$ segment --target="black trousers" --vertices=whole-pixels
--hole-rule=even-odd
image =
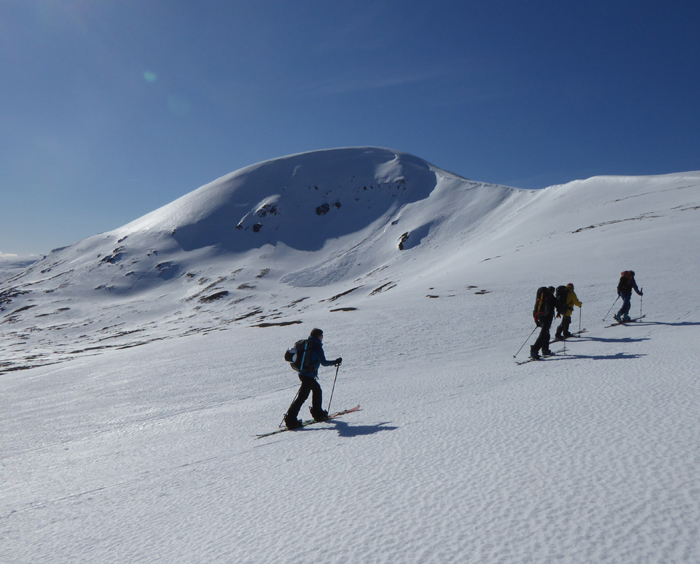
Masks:
[[[563,315],[561,324],[558,327],[556,331],[556,335],[559,336],[563,334],[565,334],[569,332],[569,328],[571,321],[571,316],[564,316]]]
[[[533,346],[532,350],[536,352],[540,350],[545,351],[549,351],[550,335],[550,329],[552,322],[552,318],[544,320],[541,326],[541,330],[539,335]]]
[[[299,375],[299,379],[301,384],[296,397],[290,406],[287,412],[287,416],[291,418],[297,418],[300,410],[302,406],[307,399],[310,393],[312,393],[312,413],[318,414],[322,412],[322,389],[316,378]]]

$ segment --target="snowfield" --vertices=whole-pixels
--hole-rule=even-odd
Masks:
[[[533,192],[466,180],[410,155],[385,149],[355,148],[294,155],[239,170],[119,229],[74,243],[25,268],[0,271],[1,400],[0,563],[350,563],[700,563],[700,320],[698,242],[700,238],[700,171],[652,177],[597,177]],[[342,357],[330,411],[361,405],[360,411],[332,421],[257,440],[254,435],[277,429],[299,383],[282,358],[284,350],[315,327],[323,328],[328,358]],[[555,356],[521,365],[535,336],[531,312],[538,286],[574,283],[583,307],[573,314],[572,330],[587,329],[581,337],[552,345]],[[639,323],[610,327],[620,271],[634,269],[645,297],[633,296],[631,314],[647,314]],[[320,372],[326,408],[336,371],[328,367]]]

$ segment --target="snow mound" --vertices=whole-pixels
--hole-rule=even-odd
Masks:
[[[116,231],[123,236],[152,230],[169,232],[185,252],[211,246],[239,253],[268,244],[275,245],[282,243],[291,248],[303,251],[316,251],[323,247],[325,242],[360,230],[386,214],[390,214],[404,205],[427,198],[436,187],[438,169],[416,157],[386,149],[362,148],[329,150],[294,155],[257,164],[227,175]]]

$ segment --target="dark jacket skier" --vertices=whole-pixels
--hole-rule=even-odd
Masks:
[[[539,310],[535,312],[535,318],[537,326],[541,328],[540,334],[534,344],[530,348],[530,356],[536,359],[540,358],[539,353],[540,349],[544,355],[550,355],[552,354],[549,348],[550,338],[550,328],[555,314],[559,316],[557,309],[557,301],[555,295],[555,287],[548,287],[542,296],[542,302]]]
[[[634,290],[638,295],[643,296],[643,292],[638,288],[635,279],[635,272],[630,270],[631,271],[623,271],[617,287],[618,295],[623,301],[622,307],[614,317],[619,323],[627,322],[630,321],[629,312],[631,305],[631,301],[632,291]]]
[[[310,411],[315,421],[322,421],[328,418],[328,413],[322,409],[322,389],[317,380],[319,366],[338,366],[343,362],[340,357],[332,361],[326,359],[322,344],[323,336],[323,331],[316,328],[311,331],[308,341],[310,349],[311,359],[306,369],[298,374],[301,384],[296,397],[290,406],[284,418],[285,424],[289,429],[299,428],[302,422],[297,418],[300,410],[310,393],[312,393],[312,404]]]

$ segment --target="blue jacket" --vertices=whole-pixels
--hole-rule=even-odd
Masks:
[[[318,370],[321,365],[326,366],[332,366],[335,361],[329,361],[326,359],[321,340],[315,337],[309,337],[308,339],[310,350],[307,354],[311,353],[311,358],[307,370],[299,373],[302,376],[316,378],[318,375]]]

